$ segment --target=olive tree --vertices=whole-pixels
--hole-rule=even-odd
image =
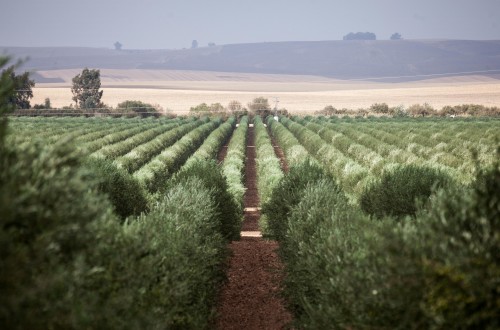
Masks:
[[[32,89],[35,85],[34,80],[29,79],[29,72],[25,72],[22,74],[16,75],[15,70],[16,66],[13,65],[4,70],[1,74],[8,76],[12,82],[15,89],[13,93],[9,97],[8,101],[14,108],[21,109],[28,109],[32,106],[30,104],[30,100],[33,96],[33,92]]]

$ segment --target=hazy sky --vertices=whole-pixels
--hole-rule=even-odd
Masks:
[[[388,39],[392,33],[399,32],[407,39],[500,39],[500,0],[0,0],[0,46],[84,46],[113,48],[114,41],[120,41],[127,49],[166,49],[190,47],[193,39],[198,40],[200,47],[212,42],[220,44],[301,40],[336,40],[350,32],[367,31],[375,33],[378,39]]]

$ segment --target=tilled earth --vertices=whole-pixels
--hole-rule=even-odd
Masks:
[[[216,323],[217,329],[283,329],[289,327],[292,317],[285,307],[285,302],[281,295],[281,282],[283,274],[283,266],[276,252],[278,246],[277,242],[264,239],[260,237],[249,237],[245,235],[238,241],[233,241],[230,245],[232,256],[229,262],[227,273],[228,280],[223,288],[219,298]],[[247,189],[244,200],[245,210],[245,217],[241,232],[259,232],[258,222],[260,215],[258,208],[259,202],[256,184],[256,171],[254,137],[254,129],[249,127],[248,131],[246,171],[245,176]]]

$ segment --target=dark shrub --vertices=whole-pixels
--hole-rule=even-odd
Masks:
[[[496,329],[500,328],[500,320],[498,316],[500,311],[499,298],[500,260],[500,170],[498,162],[492,169],[480,171],[475,185],[470,190],[456,189],[438,192],[430,207],[430,211],[422,211],[417,217],[420,230],[413,243],[422,245],[421,251],[424,255],[420,257],[425,274],[426,289],[424,296],[424,308],[427,315],[439,328]]]
[[[116,213],[123,219],[132,215],[138,215],[143,212],[146,212],[148,208],[148,202],[146,193],[142,187],[134,177],[125,170],[117,168],[112,162],[105,159],[90,158],[85,162],[85,166],[95,177],[98,182],[97,188],[101,192],[107,195],[111,202]]]
[[[92,230],[93,223],[106,220],[116,221],[107,198],[97,194],[92,177],[80,169],[80,159],[74,148],[64,140],[54,146],[47,146],[39,142],[20,148],[0,147],[0,292],[0,328],[7,329],[68,328],[71,322],[73,302],[76,297],[71,293],[75,285],[75,264],[83,260],[83,256],[95,243],[95,236]]]
[[[217,209],[219,222],[219,231],[226,240],[234,240],[239,239],[241,226],[242,216],[240,209],[229,192],[227,182],[224,177],[221,170],[214,161],[197,160],[186,165],[172,178],[168,184],[169,187],[180,183],[191,178],[197,178],[201,180],[206,188],[212,192]]]
[[[270,200],[262,205],[262,214],[267,218],[268,231],[268,235],[280,241],[284,239],[288,226],[288,218],[293,207],[299,203],[303,195],[303,191],[309,183],[328,177],[322,167],[308,160],[300,164],[291,167],[289,171],[281,180],[273,190]]]
[[[213,314],[213,307],[216,291],[223,277],[222,265],[226,255],[225,242],[219,232],[217,206],[212,191],[206,188],[201,180],[194,177],[170,187],[168,193],[160,198],[158,202],[148,214],[143,214],[134,221],[126,223],[120,228],[114,226],[102,224],[95,230],[100,239],[89,255],[89,263],[80,269],[83,274],[89,274],[81,279],[82,283],[77,294],[81,300],[93,303],[80,306],[77,311],[86,316],[79,319],[81,329],[99,328],[111,329],[206,329]]]
[[[408,215],[414,216],[417,209],[417,202],[428,199],[434,189],[449,186],[451,183],[451,178],[443,172],[436,169],[414,165],[400,165],[389,171],[384,172],[381,178],[367,187],[360,197],[360,204],[362,209],[369,214],[380,218],[384,216],[389,216],[402,217]]]

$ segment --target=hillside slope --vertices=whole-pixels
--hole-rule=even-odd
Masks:
[[[181,50],[125,50],[119,51],[95,48],[50,48],[0,47],[0,51],[6,52],[17,58],[30,57],[24,68],[31,70],[46,70],[69,69],[88,67],[104,69],[141,69],[192,70],[301,75],[312,75],[343,79],[360,79],[364,78],[401,77],[395,80],[408,80],[421,79],[420,75],[444,74],[496,70],[500,74],[500,41],[428,40],[401,40],[397,41],[328,41],[306,42],[281,42],[229,45]]]

